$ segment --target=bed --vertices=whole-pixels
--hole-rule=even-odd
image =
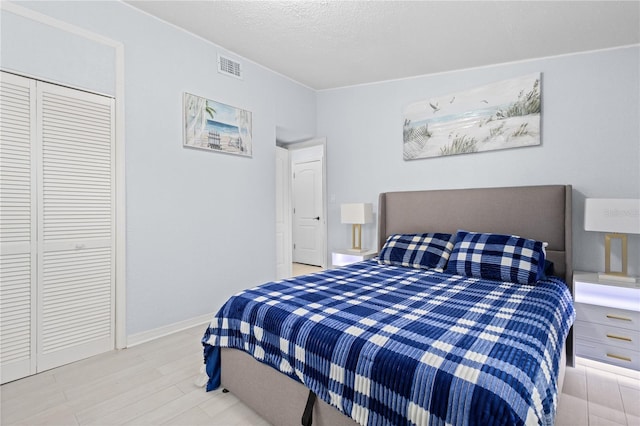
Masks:
[[[314,425],[399,424],[530,424],[552,424],[565,363],[573,365],[572,335],[569,328],[575,316],[571,302],[572,265],[571,252],[571,185],[540,186],[380,193],[378,209],[378,232],[381,255],[390,253],[389,236],[433,233],[450,234],[453,248],[446,268],[412,268],[370,260],[355,265],[261,286],[235,296],[220,310],[238,314],[238,330],[228,326],[233,319],[214,318],[203,339],[209,376],[220,374],[220,383],[273,425],[300,425],[311,387],[318,398],[312,409]],[[450,266],[464,267],[464,241],[488,235],[516,235],[527,241],[546,242],[544,259],[553,265],[553,277],[540,280],[541,285],[515,285],[456,273]],[[512,302],[521,303],[529,311],[512,324],[535,323],[534,329],[550,327],[536,316],[542,304],[564,305],[563,317],[550,309],[548,322],[558,323],[534,339],[516,329],[518,337],[502,336],[503,328],[493,323],[504,311],[485,311],[489,329],[476,329],[465,315],[476,312],[486,298],[495,299],[496,290]],[[312,325],[288,326],[283,311],[307,317]],[[428,355],[405,344],[416,337],[437,352]],[[309,339],[310,348],[300,348],[289,333]],[[461,343],[455,348],[441,336],[454,333]],[[526,340],[534,340],[538,348],[515,351]],[[264,314],[285,300],[298,304]],[[341,323],[345,317],[357,313],[356,326]],[[505,361],[493,358],[493,352],[513,352]],[[336,322],[338,332],[318,326],[324,322]],[[267,323],[279,323],[279,335],[267,329]],[[218,371],[213,372],[212,352],[219,355]],[[403,363],[398,363],[388,352],[402,353]],[[314,327],[323,329],[315,338],[306,332]],[[512,373],[511,364],[526,366]],[[252,317],[261,317],[260,324],[251,324]],[[333,359],[321,359],[323,350]],[[523,400],[536,400],[527,408]],[[391,317],[391,324],[384,323],[382,317]],[[504,380],[512,380],[515,385],[506,386]],[[264,306],[252,305],[257,298]],[[448,311],[458,311],[459,318]],[[374,365],[372,358],[382,361]],[[418,309],[407,313],[403,309]],[[309,365],[300,362],[307,358]]]

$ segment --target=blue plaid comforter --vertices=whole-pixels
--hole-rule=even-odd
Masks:
[[[214,375],[216,347],[239,348],[305,385],[319,397],[363,425],[446,424],[462,425],[521,424],[553,425],[557,402],[557,381],[562,345],[575,318],[570,292],[562,281],[552,278],[532,286],[477,279],[410,268],[379,265],[374,259],[342,268],[266,284],[238,293],[227,302],[213,319],[203,338],[208,373]]]

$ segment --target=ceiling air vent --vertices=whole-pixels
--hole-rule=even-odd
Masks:
[[[237,78],[242,79],[242,68],[240,63],[229,58],[225,57],[221,55],[218,55],[218,61],[217,59],[218,68],[218,72],[230,76]]]

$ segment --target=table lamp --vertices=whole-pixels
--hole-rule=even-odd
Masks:
[[[362,235],[362,224],[370,223],[373,221],[372,204],[370,203],[350,203],[350,204],[341,204],[341,223],[346,224],[352,224],[352,246],[350,251],[360,252],[367,251],[362,249],[361,239]]]
[[[630,282],[636,282],[637,278],[628,276],[627,234],[640,234],[640,199],[599,199],[587,198],[585,202],[585,231],[591,231],[606,232],[605,239],[605,272],[598,275],[602,279],[607,279]],[[615,271],[611,270],[611,246],[612,240],[621,240],[621,271]]]

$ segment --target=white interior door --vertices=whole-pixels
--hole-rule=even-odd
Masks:
[[[36,106],[36,84],[33,80],[2,72],[0,80],[0,321],[1,327],[0,358],[0,378],[3,383],[36,373],[36,337],[35,333],[36,305],[36,209],[35,164],[36,128],[35,124]]]
[[[276,146],[276,253],[276,279],[289,278],[292,274],[292,249],[291,226],[291,203],[290,166],[288,150]]]
[[[322,165],[320,160],[293,164],[293,238],[294,242],[293,249],[293,262],[322,266],[323,260],[322,213],[323,209],[322,178]]]
[[[41,371],[110,350],[114,347],[114,306],[115,264],[114,105],[113,99],[45,83],[37,82],[37,102],[39,159],[38,194],[38,312],[37,328],[38,332],[37,369]]]

